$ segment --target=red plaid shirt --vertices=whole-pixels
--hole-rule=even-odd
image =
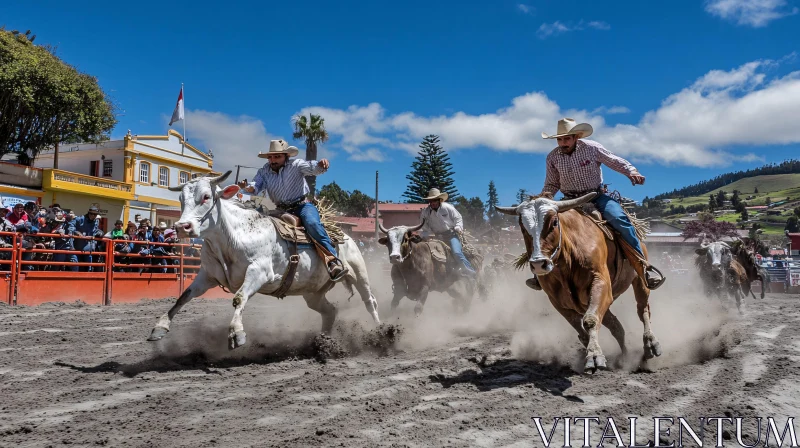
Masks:
[[[566,194],[573,194],[597,189],[603,182],[601,163],[616,171],[627,176],[638,174],[636,168],[626,160],[610,152],[599,143],[595,141],[582,139],[577,142],[575,151],[568,155],[562,153],[559,146],[550,152],[546,159],[546,178],[542,193],[554,194],[560,190]]]

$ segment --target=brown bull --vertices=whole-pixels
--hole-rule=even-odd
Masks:
[[[755,300],[756,296],[752,291],[752,284],[755,280],[761,282],[761,291],[760,296],[763,300],[765,296],[765,292],[768,287],[769,283],[768,273],[762,268],[758,264],[753,253],[747,247],[745,241],[740,240],[735,242],[731,246],[731,253],[733,258],[741,264],[746,276],[742,284],[742,291],[746,297],[749,293]]]
[[[636,299],[638,315],[644,326],[644,355],[646,359],[661,355],[660,344],[650,328],[649,290],[628,261],[616,241],[609,241],[598,227],[586,217],[573,210],[595,198],[595,192],[573,200],[556,201],[542,197],[532,199],[514,207],[496,207],[499,212],[518,216],[527,252],[527,261],[553,306],[577,331],[581,342],[586,347],[585,372],[608,368],[598,340],[599,328],[601,323],[607,327],[619,344],[624,356],[627,352],[625,345],[625,332],[619,320],[609,309],[612,303],[632,285]],[[646,257],[647,252],[643,243],[642,248]]]
[[[392,266],[391,274],[394,292],[391,308],[393,312],[403,297],[416,301],[415,314],[420,316],[430,291],[446,292],[459,302],[463,309],[467,309],[476,288],[475,282],[460,275],[453,269],[448,269],[445,264],[434,260],[431,250],[431,245],[438,242],[426,242],[415,232],[423,226],[424,222],[415,227],[397,226],[387,230],[380,224],[380,230],[387,235],[379,239],[379,243],[388,247],[389,253],[389,259]]]

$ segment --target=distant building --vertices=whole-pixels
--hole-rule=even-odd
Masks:
[[[429,205],[427,204],[399,204],[388,203],[386,204],[379,204],[379,217],[386,228],[390,228],[399,225],[414,226],[419,224],[421,211]],[[371,217],[375,217],[375,210],[373,206],[370,212]]]

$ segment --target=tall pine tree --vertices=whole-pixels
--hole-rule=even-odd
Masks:
[[[448,193],[449,197],[448,201],[454,202],[459,196],[458,191],[454,185],[452,165],[449,160],[449,156],[439,144],[439,137],[435,135],[428,135],[423,139],[417,156],[412,164],[412,172],[405,177],[409,180],[408,188],[403,195],[410,203],[422,203],[428,192],[431,188],[437,188],[442,192]]]
[[[499,205],[499,198],[498,194],[496,190],[495,184],[492,179],[489,184],[488,191],[486,206],[486,215],[491,225],[496,226],[502,221],[495,207]]]

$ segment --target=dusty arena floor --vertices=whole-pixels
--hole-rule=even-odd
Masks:
[[[389,288],[382,271],[373,273],[384,322],[393,326],[375,329],[357,296],[348,301],[345,292],[337,288],[331,296],[341,309],[334,339],[315,338],[321,319],[299,298],[277,299],[257,296],[248,303],[244,319],[248,345],[231,352],[226,349],[227,326],[233,312],[228,300],[193,301],[177,316],[167,337],[156,344],[145,341],[156,319],[175,301],[145,301],[138,305],[101,307],[51,303],[35,308],[0,306],[0,447],[83,446],[207,447],[212,446],[520,446],[542,446],[531,417],[596,416],[627,422],[627,417],[772,416],[785,424],[787,416],[798,416],[800,393],[797,364],[800,359],[800,296],[770,295],[764,300],[749,299],[744,316],[694,292],[689,279],[676,279],[652,295],[653,328],[665,351],[662,357],[640,366],[642,327],[637,318],[632,297],[627,293],[612,308],[625,325],[631,356],[624,361],[608,330],[601,331],[601,345],[616,369],[587,376],[577,372],[582,363],[577,335],[542,295],[522,286],[524,275],[514,276],[484,304],[476,300],[468,314],[454,315],[449,297],[433,293],[421,318],[413,318],[413,303],[404,300],[396,317],[388,316]],[[639,444],[652,438],[652,428],[640,431]],[[575,446],[580,446],[581,428],[573,428]],[[709,426],[706,440],[714,439],[716,431]],[[756,441],[746,430],[745,442]]]

